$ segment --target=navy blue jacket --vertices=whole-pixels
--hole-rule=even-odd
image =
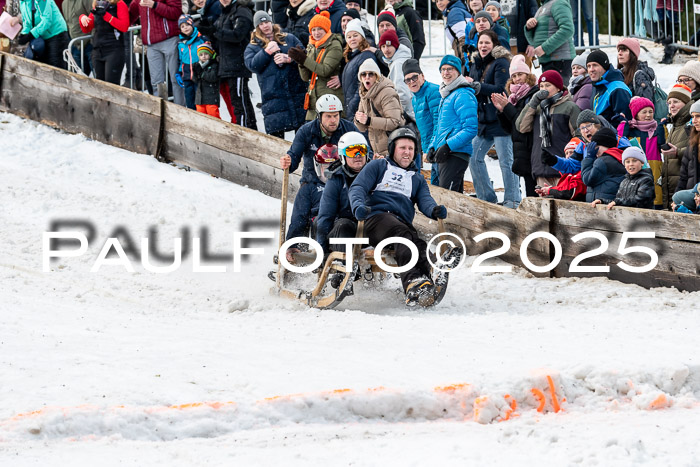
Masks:
[[[349,185],[357,178],[349,179],[340,166],[339,168],[328,180],[325,186],[321,200],[318,215],[316,219],[316,241],[323,247],[324,251],[328,251],[328,235],[336,219],[341,218],[354,219],[350,203],[348,192]]]
[[[353,131],[359,132],[356,126],[350,121],[344,119],[340,119],[338,128],[327,141],[323,138],[319,119],[317,118],[302,125],[296,133],[290,149],[287,153],[291,158],[291,165],[289,169],[290,173],[296,171],[303,158],[304,164],[301,180],[302,183],[313,183],[320,184],[322,183],[316,174],[314,167],[314,157],[318,148],[328,143],[337,145],[339,140],[345,133]]]
[[[478,106],[478,135],[487,137],[504,136],[508,134],[500,125],[496,108],[492,103],[490,97],[492,93],[500,94],[505,92],[505,85],[509,78],[509,59],[510,55],[509,51],[497,45],[488,56],[482,58],[477,52],[474,56],[474,65],[470,70],[469,76],[475,80],[481,82],[481,88],[477,96]]]
[[[372,161],[364,167],[349,190],[349,195],[353,213],[355,213],[358,207],[364,205],[370,207],[371,211],[369,217],[379,213],[388,212],[394,214],[407,224],[412,225],[416,203],[423,214],[430,218],[434,207],[438,205],[431,195],[426,181],[413,162],[407,169],[403,169],[394,162],[392,157]]]
[[[310,34],[308,26],[311,19],[315,14],[315,0],[306,0],[296,7],[288,6],[286,13],[288,20],[286,23],[285,32],[293,34],[302,42],[304,49],[308,44]]]
[[[607,151],[597,158],[591,157],[584,157],[581,166],[581,173],[583,182],[587,185],[586,201],[589,202],[599,199],[606,204],[615,200],[620,184],[627,173],[620,159],[608,153],[615,152],[621,158],[622,151],[618,148],[612,148]]]
[[[345,115],[354,118],[355,114],[358,109],[360,101],[358,72],[361,65],[364,61],[370,58],[377,62],[375,54],[369,50],[361,51],[357,50],[352,52],[348,55],[349,61],[344,67],[340,77],[345,101]]]
[[[621,71],[611,67],[601,78],[599,81],[593,83],[594,92],[591,100],[592,106],[592,110],[598,115],[602,116],[616,128],[621,122],[631,120],[632,116],[629,106],[632,95],[630,90],[624,82],[624,77]],[[622,112],[624,116],[620,115]]]
[[[344,0],[334,0],[328,9],[330,15],[331,25],[331,32],[338,34],[343,35],[342,30],[341,22],[342,14],[348,9],[343,1]],[[314,10],[315,14],[320,14],[321,11],[317,6]]]
[[[255,44],[250,43],[246,46],[244,57],[246,67],[257,76],[262,98],[262,113],[264,118],[265,130],[268,134],[280,131],[290,131],[295,130],[305,123],[306,112],[304,108],[304,103],[307,86],[299,74],[298,67],[294,62],[280,66],[275,63],[272,55],[265,52],[261,42],[256,37]],[[291,47],[301,47],[301,42],[293,34],[287,34],[284,45],[278,44],[281,52],[286,54]]]
[[[196,20],[194,24],[198,26],[201,21],[206,19],[210,24],[216,23],[215,22],[221,14],[222,10],[221,4],[219,0],[207,0],[201,12],[196,6],[192,5],[189,14],[193,15],[197,14],[201,14],[200,19]]]

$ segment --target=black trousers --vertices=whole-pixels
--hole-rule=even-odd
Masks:
[[[42,59],[40,61],[52,66],[63,69],[67,69],[67,64],[63,57],[63,51],[67,48],[70,41],[70,37],[67,31],[65,31],[45,40],[45,52]]]
[[[469,164],[469,155],[466,160],[451,154],[446,161],[438,164],[439,186],[446,189],[460,193],[463,193],[463,189],[464,175]]]
[[[248,78],[225,78],[229,88],[231,101],[234,111],[237,124],[252,129],[257,130],[257,125],[254,107],[253,107],[248,86]]]
[[[554,70],[558,72],[562,77],[564,84],[567,85],[572,75],[571,70],[571,66],[572,60],[561,60],[557,61],[552,61],[542,64],[542,71]]]
[[[123,46],[113,47],[104,49],[97,47],[93,49],[92,62],[93,69],[96,78],[110,83],[119,85],[124,67],[125,63],[125,51]]]
[[[400,274],[402,284],[405,291],[410,282],[423,275],[427,277],[431,277],[431,267],[426,257],[427,244],[419,237],[417,232],[413,226],[406,223],[391,213],[386,212],[371,216],[365,223],[364,234],[369,239],[370,245],[375,246],[386,238],[393,237],[400,237],[405,238],[414,243],[418,250],[419,256],[417,264],[411,269]],[[402,244],[397,243],[392,245],[394,246],[395,258],[398,266],[403,266],[408,264],[412,258],[412,254],[409,248]]]
[[[337,218],[335,221],[331,229],[328,234],[328,239],[341,238],[353,238],[356,236],[357,228],[357,223],[355,220],[346,218]],[[329,242],[329,247],[331,251],[334,251],[346,253],[346,246],[342,244],[334,244]]]

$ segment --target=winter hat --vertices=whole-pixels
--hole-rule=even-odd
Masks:
[[[637,96],[631,98],[630,105],[629,105],[632,115],[632,117],[636,119],[637,114],[643,109],[647,107],[654,109],[654,105],[652,101],[646,98]]]
[[[398,25],[393,9],[388,9],[381,12],[377,17],[377,28],[381,22],[390,22],[394,27],[394,29],[398,29]]]
[[[561,76],[557,71],[553,70],[548,70],[543,73],[540,77],[537,82],[538,85],[543,82],[548,82],[554,85],[557,89],[561,90],[565,88],[564,87],[563,80]]]
[[[354,19],[361,19],[360,13],[357,10],[353,9],[346,9],[341,16],[341,18],[347,16],[348,16]]]
[[[587,123],[602,124],[600,118],[593,110],[589,109],[585,109],[579,113],[577,120],[577,127],[580,127],[582,124]]]
[[[376,62],[373,58],[368,58],[360,65],[357,76],[359,81],[361,78],[361,74],[364,72],[372,72],[379,77],[381,73],[378,66]]]
[[[582,141],[579,137],[574,137],[569,141],[565,147],[565,151],[571,150],[575,150],[576,148]]]
[[[420,67],[419,61],[415,59],[408,59],[403,63],[402,69],[404,76],[414,73],[423,74],[423,73]]]
[[[599,49],[591,52],[588,56],[586,60],[586,64],[591,63],[597,63],[602,66],[605,70],[609,70],[610,66],[609,58],[606,53]]]
[[[352,31],[356,32],[362,36],[364,38],[366,38],[364,30],[360,19],[353,19],[346,24],[345,37],[347,37],[347,34]],[[351,10],[354,11],[356,10]]]
[[[618,143],[617,136],[614,130],[607,128],[601,128],[596,134],[592,136],[591,140],[601,146],[609,148],[613,148],[617,147]]]
[[[619,50],[619,46],[624,46],[628,48],[637,58],[639,58],[641,51],[640,45],[638,40],[633,38],[625,38],[619,41],[617,46]]]
[[[623,165],[626,159],[631,158],[639,160],[643,165],[647,163],[647,159],[644,152],[641,148],[634,146],[630,146],[623,151],[622,156]]]
[[[690,88],[685,85],[681,84],[675,84],[672,88],[668,95],[668,98],[675,98],[681,101],[686,105],[690,100],[692,92]]]
[[[582,67],[582,68],[586,69],[586,61],[589,55],[590,54],[586,52],[576,56],[572,61],[571,67],[572,66],[577,65]]]
[[[451,55],[447,54],[449,55],[444,56],[440,63],[439,69],[440,69],[445,65],[449,65],[453,67],[459,72],[461,72],[462,66],[461,60],[455,56]]]
[[[475,22],[477,18],[487,18],[490,24],[490,27],[493,27],[493,20],[490,15],[489,13],[484,10],[480,10],[474,17],[474,22]]]
[[[198,56],[201,52],[208,52],[211,57],[215,57],[215,53],[211,43],[207,42],[204,42],[197,47],[197,52]]]
[[[498,10],[500,13],[502,9],[500,3],[494,0],[490,0],[492,1],[487,2],[485,6],[484,5],[484,9],[489,6],[495,6]]]
[[[191,26],[194,26],[194,22],[192,17],[190,15],[182,14],[178,19],[178,28],[183,24],[187,23]]]
[[[524,55],[515,55],[512,59],[510,64],[509,73],[509,77],[516,73],[523,73],[530,74],[531,70],[527,64]]]
[[[396,31],[389,29],[384,32],[380,37],[379,41],[377,44],[378,48],[379,46],[388,44],[392,45],[395,49],[399,49],[399,40]]]
[[[686,76],[692,78],[696,83],[700,84],[700,62],[695,60],[687,62],[684,66],[679,70],[677,77]]]
[[[272,22],[272,19],[268,13],[262,10],[255,12],[254,19],[254,27],[257,28],[261,22]]]
[[[700,113],[700,100],[692,104],[689,111],[690,114],[695,113]]]
[[[311,32],[313,28],[318,27],[323,29],[326,33],[330,32],[331,26],[330,13],[326,10],[325,10],[320,12],[320,13],[316,15],[310,20],[308,28],[309,32]]]

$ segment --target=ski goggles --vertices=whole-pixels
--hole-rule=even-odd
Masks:
[[[338,150],[336,145],[327,144],[320,147],[317,151],[315,155],[315,159],[317,163],[325,164],[329,164],[339,159]]]
[[[349,146],[345,149],[345,157],[352,158],[359,158],[366,157],[368,150],[367,146],[363,144],[357,144]]]

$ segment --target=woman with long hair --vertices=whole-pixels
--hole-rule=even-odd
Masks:
[[[365,60],[370,59],[376,61],[375,48],[371,47],[365,36],[360,19],[354,19],[347,23],[345,32],[346,46],[343,53],[344,65],[340,80],[344,94],[345,102],[346,115],[350,116],[355,114],[358,108],[360,100],[359,90],[360,88],[360,83],[357,77],[358,72],[361,65]]]
[[[661,148],[663,159],[661,174],[661,183],[663,199],[663,209],[671,209],[672,196],[676,191],[680,177],[681,163],[688,149],[689,137],[688,123],[691,117],[690,110],[693,103],[691,99],[691,89],[683,84],[675,84],[668,95],[669,116],[663,122],[669,129],[666,140],[667,144]]]
[[[252,72],[256,74],[261,92],[262,104],[262,111],[266,133],[283,138],[285,131],[295,131],[305,122],[305,112],[303,106],[306,87],[299,74],[297,68],[287,53],[291,47],[301,47],[301,41],[292,34],[284,33],[278,25],[272,23],[272,18],[265,11],[257,11],[254,17],[254,30],[251,34],[251,40],[245,49],[244,58],[246,67]]]
[[[676,190],[672,197],[672,209],[676,210],[678,206],[682,205],[691,211],[695,212],[698,207],[696,203],[695,193],[697,193],[700,180],[700,101],[694,103],[690,108],[690,114],[692,118],[692,127],[690,131],[689,144],[687,149],[681,161],[679,177]]]
[[[641,52],[641,48],[637,39],[631,38],[625,38],[617,44],[617,56],[618,58],[617,67],[623,74],[625,83],[632,92],[632,95],[646,98],[653,101],[655,89],[655,72],[648,66],[646,61],[640,61],[639,58]]]
[[[123,0],[93,0],[93,8],[89,16],[81,15],[79,19],[82,31],[86,33],[93,32],[92,37],[93,50],[92,55],[92,66],[96,78],[102,80],[119,85],[125,62],[125,49],[124,45],[125,35],[130,23],[128,7]]]

